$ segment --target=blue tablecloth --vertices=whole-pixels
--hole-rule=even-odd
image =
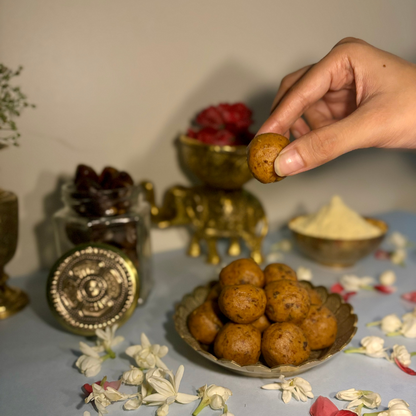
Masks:
[[[67,416],[82,415],[85,409],[96,415],[92,405],[83,403],[82,384],[100,379],[105,375],[111,380],[118,379],[131,363],[124,352],[127,346],[140,343],[140,333],[145,332],[152,342],[169,346],[169,352],[164,361],[174,372],[181,363],[185,366],[185,374],[181,386],[181,392],[195,394],[196,389],[206,384],[215,384],[227,387],[234,393],[228,402],[230,412],[238,416],[261,415],[307,415],[313,400],[304,403],[293,400],[285,405],[281,399],[281,392],[260,390],[261,385],[274,381],[238,376],[206,360],[186,345],[176,332],[172,319],[175,304],[195,287],[215,278],[219,268],[205,264],[202,258],[193,259],[186,256],[183,250],[155,254],[154,259],[154,288],[146,304],[136,310],[133,316],[118,332],[125,337],[124,343],[114,349],[120,353],[116,359],[104,362],[100,375],[89,379],[79,373],[74,364],[79,353],[78,341],[90,342],[84,338],[67,332],[60,327],[51,314],[46,303],[46,285],[47,273],[39,273],[10,280],[12,285],[24,288],[32,302],[22,312],[0,323],[0,415]],[[331,398],[340,409],[348,404],[333,398],[338,391],[352,388],[377,391],[382,396],[382,411],[392,398],[402,398],[408,402],[412,411],[416,415],[416,378],[404,373],[387,360],[371,358],[363,355],[340,353],[329,361],[301,375],[311,383],[315,397],[321,395]],[[387,268],[397,273],[397,292],[388,296],[377,292],[362,291],[350,300],[359,318],[357,334],[350,345],[356,347],[363,336],[371,335],[384,336],[379,327],[367,328],[365,324],[391,313],[402,315],[414,307],[400,298],[401,294],[416,289],[416,248],[410,248],[405,268],[386,261],[377,260],[371,255],[347,270],[337,270],[321,266],[303,257],[295,250],[286,254],[283,261],[296,269],[300,265],[313,269],[313,284],[330,286],[346,273],[376,277]],[[388,222],[391,231],[399,231],[416,243],[416,215],[402,212],[393,212],[378,217]],[[406,345],[409,351],[416,351],[416,340],[402,337],[386,338],[386,346],[390,347],[397,343]],[[170,407],[169,415],[191,415],[197,403],[186,405],[175,404]],[[268,252],[272,244],[281,239],[283,234],[279,231],[270,233],[264,245],[264,251]],[[126,415],[121,402],[110,406],[108,410],[113,416]],[[143,415],[154,415],[157,408],[144,406],[136,411]],[[203,409],[202,415],[221,414],[210,409]],[[134,387],[121,387],[125,391],[134,392]],[[416,369],[416,356],[411,366]]]

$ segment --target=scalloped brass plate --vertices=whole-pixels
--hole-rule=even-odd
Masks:
[[[181,302],[177,305],[174,317],[175,328],[183,340],[196,351],[205,358],[219,365],[244,376],[262,378],[277,378],[282,374],[286,376],[294,376],[302,373],[327,361],[342,350],[351,341],[357,330],[357,324],[358,318],[350,304],[344,302],[340,295],[329,293],[325,287],[321,286],[316,287],[309,282],[301,281],[302,285],[314,288],[324,300],[324,305],[330,309],[334,314],[337,320],[338,326],[338,331],[336,339],[333,345],[322,350],[312,351],[310,358],[299,366],[289,365],[282,365],[270,368],[260,362],[254,365],[246,366],[241,366],[235,362],[223,359],[219,359],[206,350],[190,333],[187,324],[187,320],[189,315],[193,310],[204,302],[209,292],[209,285],[197,287],[192,293],[184,296]]]

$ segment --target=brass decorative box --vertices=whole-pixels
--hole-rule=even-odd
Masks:
[[[254,365],[242,366],[233,361],[217,358],[194,338],[189,331],[187,323],[188,317],[193,310],[204,302],[210,290],[211,285],[201,286],[197,287],[193,292],[184,296],[181,302],[177,305],[174,317],[175,326],[177,331],[183,340],[192,348],[208,360],[239,374],[250,377],[265,378],[277,378],[282,374],[288,377],[297,375],[325,362],[341,351],[350,342],[357,330],[357,315],[353,313],[353,309],[351,305],[344,302],[340,295],[328,292],[326,288],[322,286],[315,287],[309,282],[301,281],[302,285],[315,289],[323,300],[323,304],[334,313],[337,320],[338,328],[336,339],[333,345],[324,349],[311,352],[310,358],[303,363],[297,366],[291,365],[281,365],[271,368],[260,362]]]
[[[52,268],[47,283],[47,296],[49,305],[54,315],[62,326],[68,330],[81,335],[89,336],[95,334],[95,330],[116,324],[123,325],[132,314],[136,306],[139,295],[139,277],[136,269],[130,259],[121,251],[109,245],[88,243],[77,246],[63,255]]]

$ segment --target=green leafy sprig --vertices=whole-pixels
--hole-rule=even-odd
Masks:
[[[11,85],[10,82],[13,78],[19,76],[23,68],[22,66],[19,66],[17,70],[13,70],[0,63],[0,149],[12,145],[18,146],[18,139],[20,136],[14,118],[19,117],[24,108],[28,107],[35,108],[35,104],[30,104],[27,100],[27,96],[20,91],[20,87]]]

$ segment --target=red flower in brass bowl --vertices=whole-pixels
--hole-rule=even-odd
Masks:
[[[211,145],[226,145],[230,146],[243,145],[247,145],[254,136],[248,129],[253,124],[252,116],[252,112],[245,104],[241,103],[229,104],[223,103],[216,106],[211,106],[201,111],[196,118],[197,127],[188,129],[187,136],[196,139],[201,142]]]

